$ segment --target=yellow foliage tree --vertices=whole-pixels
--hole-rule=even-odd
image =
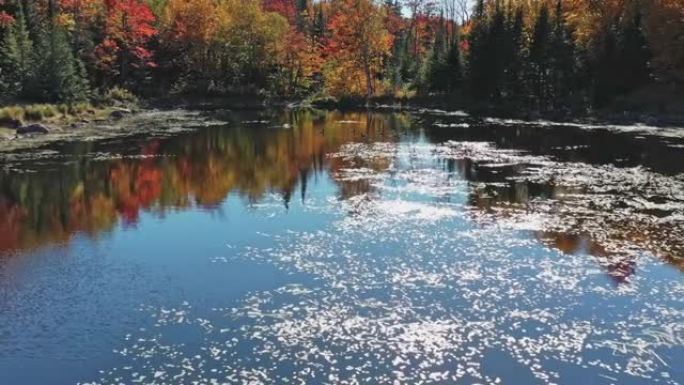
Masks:
[[[216,35],[218,21],[216,4],[215,0],[169,0],[164,9],[160,20],[163,39],[169,45],[182,45],[185,49],[190,60],[200,69],[206,69],[210,47]]]
[[[246,80],[258,83],[261,76],[277,63],[278,57],[274,53],[281,52],[289,26],[287,20],[279,14],[274,12],[265,12],[258,0],[222,0],[219,6],[217,14],[218,22],[217,38],[223,53],[221,59],[223,69],[231,75],[234,83],[239,83]]]
[[[328,92],[333,95],[348,94],[361,94],[364,90],[366,97],[370,97],[377,91],[375,87],[377,76],[383,68],[385,59],[389,56],[393,43],[393,36],[388,30],[385,22],[387,18],[387,12],[385,7],[376,5],[369,0],[341,0],[334,4],[333,14],[328,25],[330,36],[326,48],[326,53],[328,57],[324,73]],[[359,83],[359,79],[363,79],[363,87]]]

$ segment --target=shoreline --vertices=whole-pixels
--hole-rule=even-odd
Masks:
[[[4,112],[0,117],[0,142],[18,140],[27,137],[39,135],[47,135],[66,131],[77,130],[89,124],[103,123],[109,120],[121,119],[126,115],[133,114],[139,111],[138,106],[94,106],[90,104],[83,104],[83,107],[71,109],[73,107],[60,106],[52,104],[33,104],[31,105],[15,105],[0,107],[0,112]],[[47,111],[44,116],[40,113],[34,113],[28,111],[42,111]],[[8,115],[7,111],[12,111]]]
[[[526,109],[515,109],[510,106],[497,106],[490,104],[475,104],[454,98],[438,96],[424,96],[411,98],[376,97],[367,102],[364,98],[351,98],[338,101],[324,100],[311,102],[309,106],[314,108],[347,111],[355,110],[406,111],[415,113],[428,112],[442,112],[449,113],[462,112],[474,118],[490,118],[511,119],[529,121],[549,121],[558,123],[591,124],[649,125],[662,127],[673,126],[684,127],[684,104],[681,112],[656,113],[652,111],[639,111],[617,108],[608,108],[600,110],[589,111],[554,110],[543,112]]]
[[[92,140],[97,137],[102,139],[122,135],[151,134],[158,131],[153,125],[145,125],[154,119],[171,120],[178,119],[191,126],[202,125],[203,121],[211,121],[210,114],[217,111],[266,110],[270,108],[289,109],[311,109],[335,111],[405,112],[418,115],[447,116],[495,122],[499,121],[524,124],[553,125],[625,126],[684,129],[684,116],[664,115],[660,116],[625,111],[620,113],[614,111],[590,114],[571,118],[552,113],[548,114],[508,114],[501,110],[491,109],[487,111],[452,108],[444,108],[444,99],[434,98],[429,102],[417,103],[411,100],[403,100],[383,98],[374,99],[369,102],[358,100],[333,103],[329,100],[325,102],[278,99],[270,99],[259,97],[222,97],[218,98],[189,98],[146,100],[137,105],[96,107],[84,114],[71,115],[35,121],[26,121],[26,124],[35,124],[47,126],[50,130],[41,133],[13,134],[12,129],[0,124],[0,154],[27,149],[33,149],[55,142],[67,140]],[[202,117],[202,112],[209,113]]]

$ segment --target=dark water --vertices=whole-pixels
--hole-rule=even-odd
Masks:
[[[176,112],[151,114],[124,123],[131,127],[155,125],[155,134],[58,143],[30,151],[3,154],[0,175],[0,384],[142,383],[347,384],[646,384],[684,384],[684,129],[637,126],[590,126],[479,119],[436,112],[413,114],[294,112],[274,111],[207,115]]]

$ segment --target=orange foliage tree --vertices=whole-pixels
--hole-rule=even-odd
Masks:
[[[393,43],[393,37],[388,31],[386,21],[387,12],[384,7],[375,5],[369,0],[341,0],[336,3],[328,25],[329,35],[325,48],[327,58],[326,67],[324,73],[327,87],[329,92],[334,95],[355,94],[365,94],[367,98],[372,96],[376,90],[375,86],[378,75],[382,71],[385,59],[389,56]],[[364,83],[360,83],[359,79],[363,79]]]
[[[180,51],[186,58],[190,67],[206,72],[211,71],[210,64],[210,50],[216,34],[218,22],[217,7],[216,2],[212,0],[169,0],[164,9],[160,20],[162,41],[167,47]]]
[[[322,62],[319,44],[292,26],[289,31],[285,34],[282,49],[279,53],[278,67],[280,91],[288,95],[293,95],[302,89],[308,89],[311,85],[313,76],[321,70]]]

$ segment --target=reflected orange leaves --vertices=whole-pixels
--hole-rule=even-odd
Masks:
[[[577,254],[584,253],[596,257],[608,276],[617,284],[621,284],[629,282],[629,278],[636,272],[636,259],[633,255],[625,254],[610,254],[603,246],[591,239],[590,235],[583,235],[572,233],[538,231],[535,236],[541,243],[557,249],[565,254]]]
[[[291,129],[249,126],[231,128],[215,127],[171,138],[135,144],[139,150],[128,156],[96,161],[90,160],[74,165],[59,165],[58,170],[18,173],[0,173],[0,251],[26,249],[67,242],[76,232],[93,236],[112,230],[117,224],[136,225],[142,212],[161,213],[198,206],[210,209],[217,207],[232,192],[252,202],[257,201],[270,192],[282,194],[286,206],[297,184],[301,181],[304,187],[308,176],[327,167],[342,167],[341,163],[330,165],[325,153],[335,151],[344,143],[389,135],[384,119],[372,114],[345,114],[345,119],[352,119],[359,123],[342,125],[335,122],[342,119],[339,114],[293,113],[277,117],[278,122],[287,122]]]
[[[20,165],[26,172],[0,171],[0,252],[68,243],[76,233],[96,238],[120,226],[136,226],[144,212],[161,215],[171,211],[194,209],[215,210],[231,195],[238,196],[248,202],[257,202],[269,194],[277,194],[286,208],[295,196],[306,197],[308,182],[319,173],[330,172],[342,199],[366,194],[369,200],[383,191],[375,191],[375,182],[366,178],[344,178],[346,169],[372,170],[376,173],[388,170],[396,160],[393,152],[377,156],[327,156],[339,152],[342,145],[353,142],[394,142],[411,124],[410,116],[401,114],[289,112],[233,124],[229,127],[206,127],[197,131],[157,140],[127,139],[120,144],[106,144],[94,149],[88,145],[59,151],[73,156],[65,163],[58,158],[44,166],[42,162]],[[513,178],[524,173],[526,166],[522,164],[491,168],[468,158],[440,161],[450,178],[455,175],[469,183],[467,205],[478,223],[517,223],[534,217],[546,222],[542,229],[531,233],[539,242],[567,254],[585,253],[595,256],[598,263],[618,282],[626,281],[635,270],[636,254],[629,251],[648,252],[684,270],[684,260],[678,258],[684,251],[682,242],[673,242],[672,231],[665,222],[641,220],[639,216],[611,216],[599,207],[583,206],[586,210],[572,211],[587,193],[586,186],[556,184],[553,180],[532,182]],[[102,159],[92,154],[119,154]],[[442,143],[442,139],[432,138],[433,142]],[[517,139],[526,142],[525,136]]]
[[[19,243],[20,233],[21,233],[20,228],[17,224],[22,222],[25,216],[25,212],[20,207],[9,202],[3,199],[4,200],[0,200],[0,249],[5,249],[4,245],[13,245]]]

